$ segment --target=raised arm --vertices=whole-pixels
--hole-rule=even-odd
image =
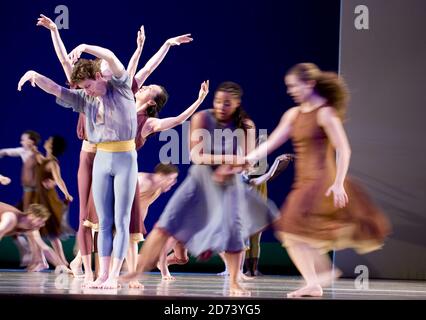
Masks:
[[[140,30],[138,31],[137,40],[137,47],[129,62],[127,69],[130,79],[133,79],[135,75],[139,61],[142,51],[146,37],[145,36],[144,26],[141,26]]]
[[[336,206],[340,208],[345,207],[348,202],[348,197],[344,188],[344,181],[348,171],[350,161],[351,151],[348,140],[341,121],[337,115],[334,108],[330,107],[325,107],[320,110],[318,114],[318,124],[323,127],[331,143],[336,151],[336,175],[334,183],[326,192],[326,196],[333,194],[335,208]]]
[[[71,77],[73,66],[68,56],[67,52],[56,25],[51,19],[41,14],[37,22],[37,26],[43,26],[51,31],[51,36],[55,51],[58,58],[63,68],[68,81],[71,82]]]
[[[105,60],[108,64],[112,72],[115,77],[119,78],[123,75],[125,71],[124,67],[120,61],[111,50],[97,46],[89,45],[85,44],[81,44],[74,49],[69,55],[71,62],[74,63],[78,60],[83,52],[90,54],[98,58]]]
[[[46,92],[53,95],[57,97],[60,97],[61,93],[61,88],[63,88],[50,79],[36,72],[31,70],[31,71],[26,72],[21,78],[18,84],[18,91],[22,91],[22,86],[28,81],[30,81],[33,87],[37,86],[39,87]]]
[[[209,89],[209,80],[202,82],[197,100],[189,107],[179,115],[175,117],[170,117],[162,119],[152,118],[147,119],[147,125],[152,128],[152,132],[156,132],[163,131],[167,130],[181,124],[185,121],[194,113],[204,100],[208,93]]]
[[[149,76],[158,66],[162,62],[169,50],[171,46],[178,45],[191,42],[193,40],[190,34],[186,34],[180,36],[168,39],[158,51],[146,64],[135,76],[135,79],[139,88],[140,88]]]
[[[51,161],[47,166],[48,169],[50,169],[55,182],[59,188],[63,193],[65,196],[66,200],[71,201],[73,200],[73,198],[69,193],[67,189],[66,185],[61,176],[60,169],[60,168],[57,162],[53,161]]]
[[[267,141],[261,144],[254,150],[247,155],[246,159],[250,162],[255,162],[271,153],[288,140],[291,132],[293,122],[299,111],[298,111],[297,107],[288,110],[282,117],[280,122],[268,138]]]
[[[16,215],[12,212],[6,212],[1,215],[0,224],[0,240],[6,235],[13,230],[17,223],[17,219]]]

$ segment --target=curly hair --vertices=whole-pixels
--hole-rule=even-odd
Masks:
[[[303,82],[311,81],[315,81],[314,91],[319,95],[326,99],[328,103],[331,107],[335,108],[339,116],[344,119],[344,117],[349,99],[349,93],[344,79],[334,72],[325,72],[320,70],[319,67],[312,63],[300,63],[291,68],[286,75],[294,75]]]
[[[77,84],[82,81],[89,79],[94,80],[96,79],[96,73],[101,73],[101,59],[92,60],[80,58],[74,66],[72,71],[71,80],[71,84],[73,85]]]

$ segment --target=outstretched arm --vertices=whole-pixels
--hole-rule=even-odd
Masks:
[[[127,69],[130,79],[133,79],[135,75],[137,68],[144,44],[146,38],[145,35],[144,26],[141,26],[140,30],[138,31],[137,40],[137,47],[129,62]]]
[[[190,34],[187,34],[168,39],[158,51],[146,64],[135,76],[135,79],[139,88],[142,86],[145,81],[149,76],[158,66],[162,62],[169,50],[171,46],[178,45],[191,42],[193,40]]]
[[[250,184],[257,185],[259,185],[271,179],[271,178],[275,173],[279,165],[282,161],[288,161],[290,160],[290,156],[286,154],[283,155],[279,156],[278,156],[271,167],[268,172],[263,175],[256,178],[250,180]]]
[[[22,86],[28,81],[30,81],[32,86],[35,87],[36,85],[46,92],[53,95],[57,97],[60,97],[61,93],[61,88],[63,88],[50,79],[36,72],[31,70],[31,71],[26,72],[21,78],[18,84],[18,91],[22,91]]]
[[[182,113],[175,117],[170,117],[162,119],[153,118],[149,118],[147,122],[148,127],[152,128],[152,132],[156,132],[163,131],[167,130],[181,124],[186,120],[194,113],[204,100],[208,93],[209,87],[209,81],[207,80],[202,83],[200,88],[199,95],[196,101]]]
[[[15,214],[12,212],[6,212],[2,214],[0,222],[0,240],[6,235],[13,230],[17,223],[17,219]]]
[[[3,156],[16,157],[20,157],[23,155],[24,151],[25,150],[21,147],[16,147],[18,148],[12,148],[0,149],[0,158],[5,157]]]
[[[47,168],[49,168],[51,170],[54,180],[59,188],[63,193],[65,196],[66,200],[72,201],[74,199],[73,198],[69,193],[67,189],[66,185],[61,176],[60,169],[59,165],[54,161],[52,161],[48,164]]]
[[[90,54],[98,58],[105,60],[108,64],[111,70],[113,75],[118,78],[122,77],[125,71],[124,67],[120,61],[111,50],[97,46],[89,45],[85,44],[81,44],[71,51],[69,55],[71,62],[74,63],[78,60],[83,52]]]
[[[67,51],[61,38],[57,27],[55,23],[49,18],[41,14],[37,22],[37,26],[43,26],[51,31],[51,36],[55,51],[58,58],[63,68],[68,81],[71,82],[71,78],[72,72],[73,67],[71,61],[68,57]]]
[[[297,115],[298,111],[297,107],[290,109],[286,111],[277,127],[274,130],[268,138],[267,141],[259,145],[256,149],[249,153],[246,157],[247,161],[251,162],[255,162],[271,153],[288,140],[291,132],[292,124],[294,120]]]

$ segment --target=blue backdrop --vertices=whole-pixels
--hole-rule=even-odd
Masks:
[[[71,223],[76,228],[78,221],[77,169],[79,159],[80,143],[75,134],[77,114],[56,105],[54,98],[38,89],[33,88],[27,84],[21,93],[16,90],[18,81],[27,70],[33,69],[65,86],[65,77],[53,49],[49,31],[41,27],[36,27],[36,18],[42,13],[54,19],[57,15],[54,9],[59,5],[66,5],[69,11],[69,29],[60,31],[68,52],[81,43],[94,44],[110,48],[126,66],[136,46],[136,33],[141,24],[145,26],[146,40],[140,63],[140,68],[156,52],[167,38],[190,32],[194,39],[193,43],[172,48],[164,61],[146,82],[165,85],[171,98],[160,116],[175,115],[196,99],[201,81],[210,79],[211,92],[200,109],[210,108],[214,90],[221,81],[230,80],[240,83],[244,90],[243,105],[258,127],[271,131],[277,124],[283,112],[293,105],[286,93],[282,78],[287,69],[296,63],[308,61],[314,62],[324,69],[337,71],[338,64],[340,0],[264,1],[223,0],[207,1],[132,1],[122,0],[113,4],[105,1],[93,1],[3,1],[0,5],[2,15],[0,32],[2,37],[1,67],[0,148],[19,146],[20,133],[28,128],[38,131],[44,139],[53,134],[63,135],[67,139],[68,147],[65,153],[60,159],[63,177],[75,199],[71,206]],[[12,185],[0,188],[0,201],[15,204],[21,198],[20,176],[21,160],[3,157],[0,161],[0,173],[12,177]],[[151,171],[158,162],[158,151],[165,142],[158,141],[158,135],[149,141],[139,153],[139,171]],[[269,196],[277,205],[281,205],[291,185],[293,173],[292,167],[269,185]],[[150,231],[170,196],[172,192],[161,197],[152,205],[147,220],[147,226]],[[292,151],[290,144],[286,144],[270,157],[271,162],[279,153]],[[183,180],[189,165],[181,165],[179,183]],[[263,240],[273,241],[273,235],[267,234]]]

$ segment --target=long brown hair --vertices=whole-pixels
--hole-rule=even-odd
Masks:
[[[334,72],[325,72],[320,70],[319,67],[312,63],[300,63],[291,68],[286,75],[295,75],[300,80],[304,82],[311,81],[315,81],[314,91],[319,95],[327,100],[327,102],[330,106],[335,108],[340,118],[343,119],[346,112],[347,106],[349,99],[349,93],[344,79]]]

